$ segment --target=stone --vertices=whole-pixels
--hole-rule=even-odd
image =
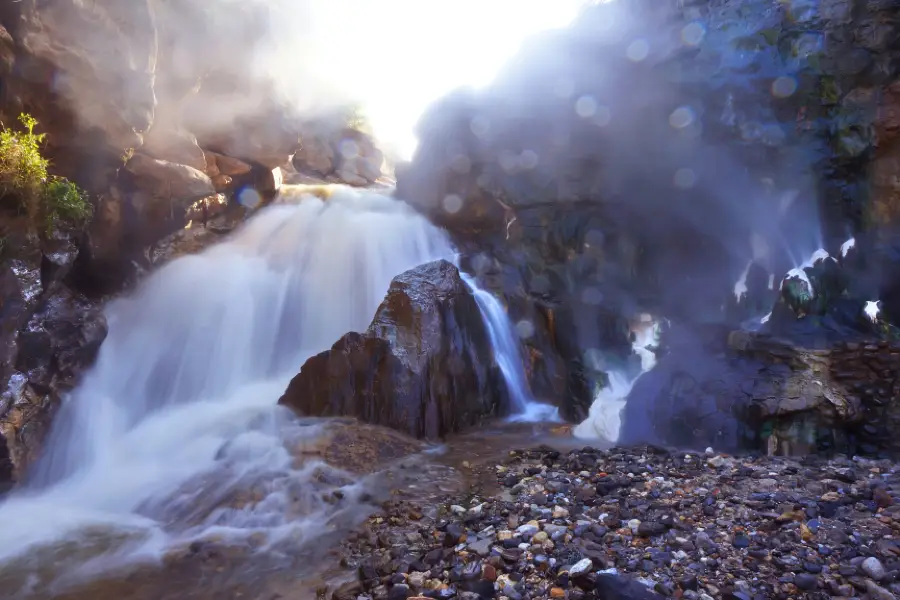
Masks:
[[[278,402],[308,416],[356,416],[366,421],[395,428],[416,437],[437,438],[476,424],[489,417],[502,414],[509,409],[503,377],[494,365],[493,352],[477,303],[455,267],[446,261],[437,261],[413,269],[395,278],[366,333],[348,333],[330,349],[309,359]]]
[[[155,159],[171,163],[184,165],[204,173],[207,168],[207,160],[203,151],[197,143],[196,137],[189,133],[176,127],[170,127],[154,124],[144,137],[144,142],[139,151]]]
[[[877,582],[883,580],[886,574],[885,569],[881,562],[875,557],[868,557],[862,562],[861,567],[862,571],[869,577]]]
[[[204,172],[189,166],[154,159],[137,152],[125,165],[126,170],[131,173],[140,184],[144,190],[156,197],[171,202],[189,203],[202,198],[215,195],[216,191],[211,179]]]

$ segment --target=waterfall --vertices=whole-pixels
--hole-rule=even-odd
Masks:
[[[641,366],[638,374],[631,378],[628,373],[620,371],[609,371],[608,376],[608,385],[598,390],[590,407],[588,417],[573,430],[574,437],[584,439],[600,439],[614,444],[618,439],[621,427],[621,412],[625,405],[628,395],[639,377],[653,368],[656,364],[656,355],[648,348],[657,343],[659,336],[659,325],[648,318],[643,318],[638,324],[632,328],[635,338],[632,344],[632,351],[640,357]]]
[[[127,532],[141,552],[160,553],[162,541],[171,542],[173,523],[192,523],[178,532],[189,538],[211,530],[277,533],[296,536],[327,526],[326,512],[310,475],[315,465],[296,466],[290,450],[317,437],[319,427],[299,420],[275,403],[307,357],[328,348],[347,331],[365,331],[395,275],[420,264],[454,255],[446,235],[403,203],[375,192],[338,188],[327,201],[308,196],[297,204],[276,204],[264,209],[224,242],[200,254],[177,259],[148,277],[134,294],[107,305],[109,332],[95,364],[58,412],[41,460],[36,464],[27,486],[11,495],[0,508],[0,560],[24,554],[29,547],[62,539],[77,540],[96,530]],[[223,508],[229,497],[249,488],[261,498],[242,507]]]
[[[513,404],[513,415],[509,418],[514,421],[527,422],[559,420],[558,408],[535,401],[530,392],[521,354],[521,347],[510,320],[502,305],[497,298],[490,293],[479,288],[472,277],[464,273],[460,272],[463,279],[472,291],[479,307],[494,351],[495,359],[502,373]]]
[[[110,330],[94,366],[60,408],[41,457],[26,484],[0,504],[0,569],[11,560],[39,561],[42,553],[28,551],[61,543],[88,544],[98,533],[111,544],[109,551],[86,562],[72,553],[71,569],[105,568],[140,557],[159,558],[173,545],[214,535],[245,539],[262,533],[270,545],[282,540],[314,540],[342,515],[322,499],[323,469],[348,500],[366,491],[352,479],[319,461],[296,462],[296,451],[321,438],[322,420],[299,419],[275,402],[308,357],[329,347],[347,331],[365,331],[395,276],[422,263],[455,256],[446,235],[403,203],[378,193],[336,187],[326,200],[306,194],[289,205],[290,190],[221,243],[199,254],[176,259],[147,278],[132,295],[112,301],[105,310]],[[500,302],[464,275],[479,305],[499,365],[515,403],[515,420],[555,419],[555,408],[533,402],[528,389],[518,339]],[[241,502],[250,493],[255,501]]]

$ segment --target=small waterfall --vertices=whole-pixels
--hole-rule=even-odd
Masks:
[[[521,354],[521,346],[508,316],[502,305],[494,295],[478,287],[474,278],[460,271],[462,278],[472,291],[480,310],[491,341],[496,361],[503,375],[513,402],[513,414],[509,420],[520,422],[559,421],[558,408],[535,401],[530,392]]]
[[[631,328],[636,337],[632,345],[633,352],[640,357],[641,369],[637,376],[630,378],[626,372],[614,371],[608,373],[609,385],[597,391],[587,418],[574,429],[573,436],[583,439],[600,439],[614,444],[618,439],[621,427],[621,412],[626,403],[628,395],[639,377],[653,368],[656,364],[656,356],[648,347],[657,343],[659,336],[659,324],[643,317],[641,322]]]
[[[395,275],[422,263],[454,256],[445,234],[401,202],[376,193],[338,187],[327,201],[307,196],[297,204],[277,204],[264,209],[224,242],[198,255],[177,259],[150,276],[131,297],[116,300],[107,307],[109,333],[94,367],[62,406],[29,486],[16,492],[0,506],[0,560],[29,555],[28,548],[65,539],[80,541],[98,530],[132,539],[135,552],[158,556],[177,533],[181,542],[214,531],[222,535],[247,535],[263,531],[268,537],[314,538],[328,523],[334,509],[324,504],[315,471],[325,465],[297,464],[293,451],[317,438],[320,426],[300,421],[275,402],[308,356],[327,348],[348,331],[365,331]],[[254,502],[229,502],[252,491]],[[355,494],[351,479],[345,497]]]

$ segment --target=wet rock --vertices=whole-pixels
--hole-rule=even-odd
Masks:
[[[499,415],[508,410],[503,379],[493,360],[493,350],[476,302],[454,266],[445,260],[418,267],[395,278],[369,329],[364,334],[348,333],[329,350],[309,359],[279,401],[302,414],[314,416],[356,416],[366,421],[395,428],[417,437],[436,438],[478,423],[486,418]]]
[[[650,600],[664,598],[659,594],[655,593],[650,590],[644,585],[634,580],[619,575],[607,574],[601,574],[597,576],[596,585],[596,591],[600,597],[610,600]]]
[[[885,569],[881,562],[876,557],[868,557],[861,564],[862,571],[869,577],[876,581],[880,581],[885,578],[886,573]]]

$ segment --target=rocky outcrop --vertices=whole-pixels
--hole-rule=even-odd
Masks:
[[[900,78],[900,61],[894,41],[900,32],[900,17],[892,3],[842,1],[814,3],[767,0],[704,0],[697,2],[621,0],[589,6],[571,28],[535,37],[486,90],[457,93],[434,105],[419,124],[420,143],[412,163],[397,168],[397,194],[450,231],[459,247],[474,260],[490,265],[514,320],[529,319],[537,328],[558,325],[530,337],[534,355],[557,355],[570,367],[568,375],[595,383],[629,351],[624,322],[643,312],[685,323],[728,323],[733,329],[752,314],[731,310],[736,283],[751,260],[757,262],[752,278],[777,281],[822,244],[834,257],[850,234],[866,254],[892,225],[895,85]],[[876,277],[869,299],[888,295],[893,279]],[[529,315],[549,311],[576,325],[560,330],[563,319],[531,319]],[[577,406],[590,402],[589,393],[565,398]],[[870,273],[892,272],[873,258]]]
[[[880,452],[896,454],[900,449],[894,437],[900,413],[894,401],[900,390],[900,344],[875,339],[803,346],[769,334],[727,330],[720,327],[697,331],[677,330],[668,332],[657,366],[636,381],[623,413],[622,443],[639,440],[683,446],[711,446],[728,452],[754,450],[777,454],[804,454],[820,451],[874,454]]]
[[[453,265],[445,261],[438,261],[412,269],[394,279],[368,330],[363,333],[347,333],[331,349],[310,358],[290,384],[279,402],[306,416],[353,416],[370,423],[391,427],[416,437],[434,439],[503,414],[509,407],[502,376],[493,359],[493,351],[475,299]]]
[[[47,134],[45,152],[55,173],[71,179],[91,194],[97,216],[87,235],[77,269],[85,288],[98,295],[116,292],[135,276],[135,265],[146,266],[147,248],[186,225],[191,204],[201,198],[224,194],[234,203],[255,208],[274,198],[284,180],[281,167],[288,167],[306,132],[313,131],[328,141],[331,155],[323,169],[331,180],[365,186],[378,178],[383,157],[370,136],[348,129],[346,110],[310,119],[289,102],[273,80],[278,75],[259,69],[264,36],[272,27],[270,8],[263,3],[238,4],[216,12],[186,0],[137,0],[126,5],[111,0],[48,2],[25,1],[5,4],[0,15],[0,121],[11,125],[22,111],[32,114],[39,122],[38,131]]]
[[[78,251],[74,241],[81,232],[61,228],[48,235],[34,231],[25,220],[17,218],[0,218],[0,309],[0,454],[0,488],[17,479],[38,454],[44,435],[63,394],[74,386],[79,376],[93,361],[106,332],[105,321],[97,305],[70,288],[65,282],[71,274]]]

